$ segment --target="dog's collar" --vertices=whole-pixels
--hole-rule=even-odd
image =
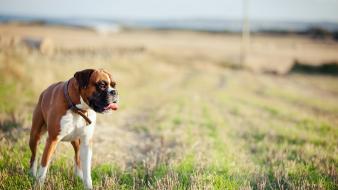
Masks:
[[[70,109],[74,112],[78,114],[84,118],[88,124],[91,124],[92,123],[90,119],[85,115],[86,111],[79,108],[75,106],[71,100],[70,96],[69,95],[68,91],[69,81],[71,80],[69,80],[65,83],[64,88],[64,95],[68,105],[68,109]]]

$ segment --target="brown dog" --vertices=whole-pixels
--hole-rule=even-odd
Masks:
[[[70,141],[73,146],[75,153],[75,171],[76,175],[83,179],[86,188],[92,189],[91,170],[91,161],[92,153],[91,146],[96,118],[96,112],[101,113],[105,113],[118,109],[117,102],[118,96],[115,88],[116,83],[108,72],[101,70],[88,69],[83,71],[75,72],[74,77],[65,82],[54,83],[41,93],[38,103],[33,114],[32,125],[29,144],[32,154],[30,162],[30,173],[36,177],[38,184],[43,184],[51,157],[54,152],[59,141]],[[37,174],[36,151],[38,143],[42,135],[47,132],[48,134],[47,141],[43,153],[41,161],[41,165]]]

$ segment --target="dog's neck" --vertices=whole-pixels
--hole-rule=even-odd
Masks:
[[[89,105],[86,103],[81,95],[80,91],[79,86],[75,78],[71,78],[69,81],[68,92],[70,99],[74,105],[78,108],[83,110],[87,110],[90,109]]]
[[[80,104],[81,102],[81,98],[79,88],[77,82],[75,78],[71,78],[70,80],[69,78],[68,90],[68,94],[71,101],[74,105]],[[66,83],[65,85],[67,85]]]
[[[89,105],[85,102],[81,96],[80,94],[80,104],[76,104],[76,107],[83,110],[87,110],[90,109]]]
[[[76,80],[73,78],[72,78],[64,84],[64,93],[67,104],[68,109],[70,109],[74,112],[80,115],[86,120],[87,124],[91,124],[92,122],[88,117],[88,111],[89,107],[83,100],[81,96],[81,93],[78,87]],[[76,99],[75,101],[73,100]]]

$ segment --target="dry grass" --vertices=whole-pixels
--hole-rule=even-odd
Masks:
[[[65,30],[86,42],[67,41],[68,37],[61,38],[60,31],[54,33],[48,28],[42,28],[41,34],[51,36],[57,49],[53,55],[45,55],[20,45],[14,47],[1,49],[0,58],[1,84],[0,88],[1,114],[0,189],[31,189],[34,181],[27,175],[29,153],[27,142],[31,111],[39,93],[51,83],[70,78],[75,72],[84,68],[103,68],[112,72],[117,81],[120,97],[121,109],[112,115],[99,115],[94,142],[94,153],[93,180],[95,189],[337,189],[338,147],[338,100],[338,79],[334,77],[317,75],[310,76],[295,74],[284,76],[276,76],[229,69],[223,58],[220,40],[223,36],[193,33],[176,33],[136,32],[115,34],[106,41],[90,32]],[[45,189],[82,189],[82,184],[78,179],[69,179],[72,174],[72,152],[70,144],[64,143],[59,147],[52,163]],[[39,34],[34,28],[26,32]],[[91,47],[83,45],[96,40]],[[314,47],[321,51],[326,48]],[[330,44],[329,48],[337,46]]]

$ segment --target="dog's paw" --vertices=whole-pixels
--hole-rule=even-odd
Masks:
[[[37,164],[35,163],[37,163],[35,160],[34,162],[30,169],[29,170],[29,174],[30,176],[35,178],[37,173]]]
[[[31,168],[28,173],[29,176],[31,177],[36,178],[36,170],[35,170]]]
[[[44,189],[44,179],[40,178],[37,177],[34,183],[33,188],[35,190],[40,190]]]
[[[75,177],[79,177],[82,181],[83,179],[83,171],[80,169],[76,167],[75,166],[74,173]]]
[[[85,187],[86,190],[92,190],[93,188],[92,184],[86,184]]]

